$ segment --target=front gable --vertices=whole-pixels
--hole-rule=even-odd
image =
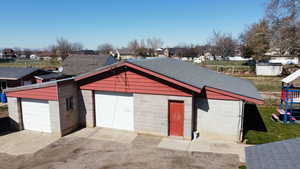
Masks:
[[[58,100],[57,87],[57,85],[53,85],[53,86],[42,87],[38,88],[27,89],[15,91],[10,91],[6,92],[6,95],[9,97],[28,98],[34,99],[49,100]]]
[[[122,66],[94,76],[84,79],[79,82],[81,90],[86,90],[110,91],[115,92],[136,93],[151,94],[170,95],[183,96],[192,96],[193,92],[185,88],[173,83],[167,81],[160,78],[138,70],[126,66]]]

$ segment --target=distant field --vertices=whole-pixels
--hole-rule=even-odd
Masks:
[[[259,91],[270,92],[277,92],[281,91],[281,81],[282,77],[240,77],[251,81],[256,85],[256,86]]]
[[[205,61],[199,65],[215,71],[230,75],[231,75],[245,79],[252,81],[256,86],[259,91],[264,92],[277,92],[281,91],[281,82],[282,77],[270,77],[256,76],[255,71],[255,67],[253,64],[252,66],[245,64],[248,62],[244,61]]]
[[[244,65],[248,62],[244,61],[206,61],[201,64],[206,65],[225,65],[223,66],[230,65],[228,66],[236,65],[234,66],[240,65]]]
[[[12,61],[4,60],[0,60],[0,66],[5,67],[33,67],[40,68],[53,69],[58,68],[61,64],[57,61],[54,59],[48,61],[46,60],[30,60],[19,59]]]

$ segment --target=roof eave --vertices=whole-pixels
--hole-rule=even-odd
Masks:
[[[262,99],[255,98],[247,96],[244,96],[240,94],[235,93],[221,89],[213,88],[215,87],[205,86],[205,89],[211,90],[211,91],[219,93],[225,95],[227,95],[232,97],[237,98],[246,102],[252,103],[260,105],[264,104],[264,100]]]

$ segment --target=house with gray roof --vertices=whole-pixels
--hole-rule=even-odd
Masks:
[[[88,55],[78,54],[74,54],[69,56],[63,61],[62,65],[63,71],[61,72],[65,75],[72,76],[78,75],[89,72],[97,68],[112,64],[113,63],[117,62],[116,61],[113,56],[109,55]]]
[[[36,79],[33,76],[40,75],[48,73],[46,71],[35,68],[28,68],[10,67],[0,67],[0,87],[1,91],[4,89],[9,88],[36,83]]]
[[[74,130],[80,126],[110,128],[164,136],[175,136],[179,138],[192,139],[201,138],[234,142],[240,141],[242,134],[245,103],[262,104],[263,100],[256,88],[250,81],[215,72],[191,63],[184,62],[180,60],[167,58],[155,58],[153,59],[130,59],[94,69],[94,70],[75,76],[65,81],[51,82],[6,90],[10,109],[9,114],[16,128],[56,133],[63,135]],[[23,116],[23,121],[19,117]],[[39,121],[44,121],[43,125]]]

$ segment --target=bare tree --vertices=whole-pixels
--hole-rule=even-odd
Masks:
[[[272,48],[276,48],[280,50],[281,55],[288,54],[298,56],[300,56],[300,44],[298,39],[297,41],[298,33],[299,35],[297,26],[300,9],[300,0],[270,0],[270,1],[267,6],[266,11],[266,15],[268,20],[269,20],[271,27],[272,38],[270,43]]]
[[[141,47],[141,46],[138,41],[139,40],[133,40],[129,42],[127,46],[127,48],[133,51],[135,51]]]
[[[145,41],[147,41],[147,47],[150,49],[154,50],[162,47],[163,46],[163,42],[160,38],[156,38],[152,37],[154,38],[149,38]]]
[[[73,43],[62,37],[56,40],[56,44],[52,45],[49,46],[49,50],[57,56],[63,58],[61,59],[65,59],[72,51],[78,51],[83,49],[83,45],[80,43],[79,42]]]
[[[114,49],[113,45],[112,45],[108,43],[104,43],[104,44],[99,45],[97,48],[98,51],[103,54],[110,54],[110,51],[111,53]]]
[[[237,45],[237,40],[233,38],[231,34],[227,34],[220,32],[213,31],[213,34],[210,43],[213,47],[212,48],[212,53],[215,53],[213,54],[218,55],[223,57],[232,56],[236,53],[235,52]]]
[[[72,51],[78,51],[83,50],[83,45],[79,42],[74,42],[76,43],[72,43]]]
[[[55,51],[56,55],[62,58],[63,59],[64,59],[71,53],[72,49],[72,43],[62,37],[57,39],[56,44],[51,46],[52,49],[50,50]]]

